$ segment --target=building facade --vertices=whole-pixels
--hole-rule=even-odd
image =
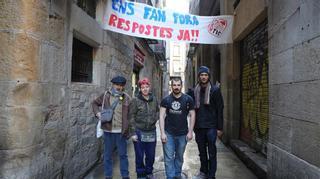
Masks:
[[[141,45],[141,41],[135,38],[103,30],[98,23],[102,17],[107,0],[92,0],[12,1],[5,0],[0,3],[0,40],[3,45],[0,48],[1,59],[0,70],[0,178],[81,178],[95,165],[101,160],[102,146],[102,140],[95,138],[95,130],[97,121],[93,116],[90,102],[111,86],[111,78],[116,75],[122,75],[127,78],[126,92],[132,96],[132,77],[135,60],[135,47]],[[159,61],[152,52],[146,53],[145,66],[154,69],[143,72],[143,76],[150,76],[155,86],[161,86],[161,73],[159,66]],[[161,94],[156,90],[156,94],[159,99]],[[146,51],[145,47],[141,47],[140,51]]]
[[[185,80],[185,76],[186,58],[186,43],[173,42],[169,42],[169,48],[168,46],[169,56],[169,71],[170,79],[175,78],[180,78],[183,82],[184,84]],[[182,89],[183,93],[185,90],[185,86],[183,86]]]
[[[319,104],[318,96],[319,90],[319,76],[317,70],[319,71],[319,56],[320,50],[318,45],[320,28],[318,19],[320,15],[319,11],[320,3],[314,0],[308,1],[237,0],[233,1],[200,1],[194,1],[200,5],[194,11],[205,12],[202,8],[206,8],[211,16],[217,13],[225,15],[234,15],[233,43],[222,45],[191,45],[189,51],[189,74],[193,74],[196,81],[196,69],[201,65],[206,65],[214,70],[218,70],[219,75],[215,74],[220,81],[225,104],[224,119],[224,132],[223,141],[232,146],[238,154],[238,148],[248,147],[248,150],[243,152],[249,156],[239,158],[252,160],[257,167],[252,168],[260,178],[320,178],[320,172],[319,158],[320,154],[320,137],[319,133],[320,121],[318,117],[318,110],[314,107]],[[219,10],[214,11],[214,7],[207,4],[219,3]],[[202,53],[208,47],[210,52]],[[204,57],[207,53],[209,58]],[[220,62],[215,62],[220,58]]]

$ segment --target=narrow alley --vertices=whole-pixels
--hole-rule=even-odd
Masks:
[[[214,177],[216,168],[216,179],[320,179],[320,0],[105,0],[0,0],[0,179],[103,179],[108,178],[121,179],[116,145],[122,156],[122,177],[127,178],[135,179],[137,169],[139,178],[152,178],[151,165],[156,179],[165,179],[165,164],[168,178],[178,178],[181,174],[181,160],[184,159],[182,176],[188,179],[196,179],[202,162],[200,177]],[[215,156],[215,144],[217,144],[217,166],[214,160],[207,162],[206,156]],[[96,138],[97,131],[105,131],[105,138]],[[147,151],[148,160],[143,163],[142,151]],[[165,162],[160,138],[165,142]],[[197,134],[197,143],[194,135],[190,142],[192,130]],[[161,138],[157,122],[161,123],[162,134]],[[139,155],[136,169],[135,152]],[[105,155],[107,165],[104,169],[103,161]],[[200,163],[198,144],[201,152]],[[129,164],[125,156],[128,152]],[[113,156],[115,163],[111,164]]]
[[[228,148],[219,140],[217,142],[217,155],[218,161],[216,177],[218,179],[255,179],[257,178],[240,160],[234,153],[233,151]],[[183,172],[186,179],[198,179],[192,176],[196,175],[199,171],[200,163],[198,152],[197,145],[194,139],[188,143],[184,156]],[[162,145],[160,138],[160,135],[157,135],[158,139],[157,140],[156,154],[156,158],[154,166],[154,175],[155,179],[165,179]],[[128,141],[128,147],[129,169],[131,178],[136,178],[135,167],[135,159],[133,145],[131,141]],[[104,179],[103,163],[98,164],[84,179]],[[119,162],[117,154],[115,152],[114,157],[115,162],[113,166],[114,178],[115,179],[121,178],[119,167]]]

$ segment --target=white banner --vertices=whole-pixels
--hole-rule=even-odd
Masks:
[[[127,35],[151,39],[168,40],[172,41],[207,44],[219,44],[232,43],[232,36],[233,16],[226,15],[224,16],[197,16],[189,14],[176,12],[172,10],[155,8],[145,4],[132,2],[121,0],[108,0],[105,13],[102,20],[102,25],[104,29],[109,30]]]

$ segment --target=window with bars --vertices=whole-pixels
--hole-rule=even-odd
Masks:
[[[85,43],[75,38],[73,38],[72,59],[72,76],[71,81],[74,82],[80,82],[91,83],[92,81],[93,61],[93,47],[92,47]]]
[[[95,0],[77,0],[77,4],[79,8],[80,7],[83,10],[90,16],[95,19],[96,15],[96,7],[97,1]]]

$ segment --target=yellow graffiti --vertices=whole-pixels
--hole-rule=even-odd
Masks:
[[[242,112],[243,118],[242,123],[244,128],[250,129],[252,135],[261,138],[267,137],[269,119],[268,115],[269,111],[268,86],[268,67],[267,58],[260,69],[261,70],[259,73],[259,67],[256,61],[254,64],[250,63],[243,65],[242,82]]]

